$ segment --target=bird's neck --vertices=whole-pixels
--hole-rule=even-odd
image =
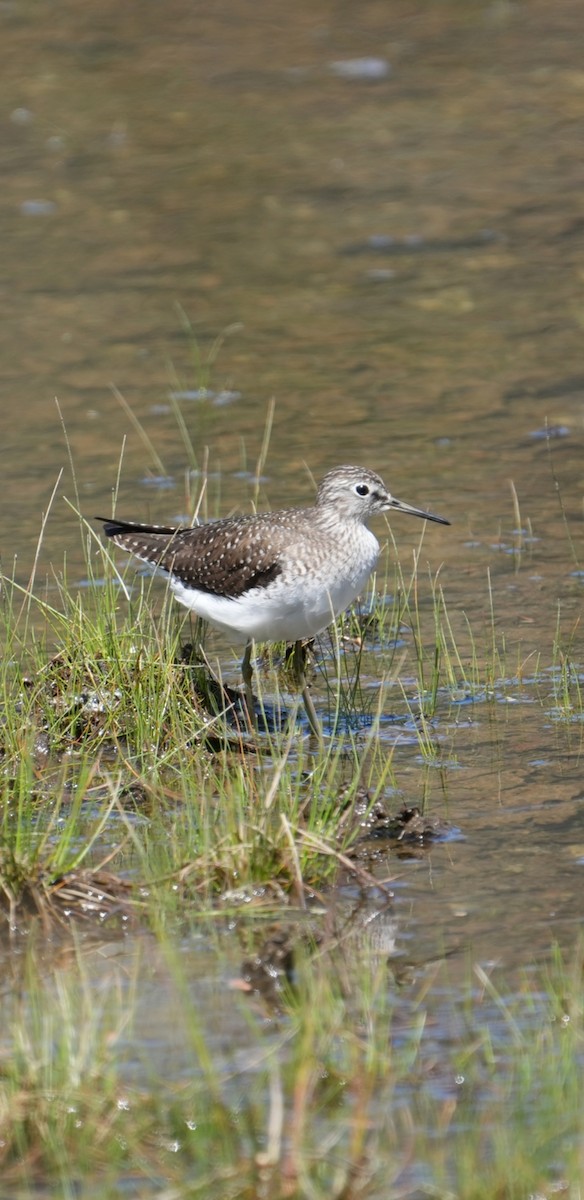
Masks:
[[[322,529],[332,530],[336,529],[340,526],[345,529],[356,529],[366,527],[365,522],[361,519],[352,514],[337,507],[323,505],[322,507],[316,507],[316,512],[318,524]]]

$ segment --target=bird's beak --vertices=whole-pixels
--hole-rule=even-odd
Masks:
[[[390,495],[389,499],[388,508],[394,508],[402,512],[427,520],[445,525],[451,525],[450,521],[442,517],[414,507]]]

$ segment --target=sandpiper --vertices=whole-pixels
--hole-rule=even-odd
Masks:
[[[231,641],[245,644],[242,668],[248,714],[253,722],[253,701],[251,655],[253,642],[287,641],[295,643],[294,664],[310,726],[320,737],[320,726],[304,675],[302,642],[324,630],[359,595],[379,559],[380,545],[366,523],[378,513],[394,509],[448,526],[448,520],[405,503],[393,497],[377,473],[357,466],[343,465],[328,471],[319,485],[314,505],[222,519],[193,527],[174,528],[102,518],[105,534],[121,547],[165,573],[177,600],[226,634]]]

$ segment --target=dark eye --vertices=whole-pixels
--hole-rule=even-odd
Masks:
[[[358,496],[363,497],[368,496],[370,489],[365,483],[355,485],[355,491]]]

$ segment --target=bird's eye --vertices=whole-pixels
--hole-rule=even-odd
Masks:
[[[364,497],[368,495],[370,490],[366,484],[362,483],[356,485],[354,490],[359,497]]]

